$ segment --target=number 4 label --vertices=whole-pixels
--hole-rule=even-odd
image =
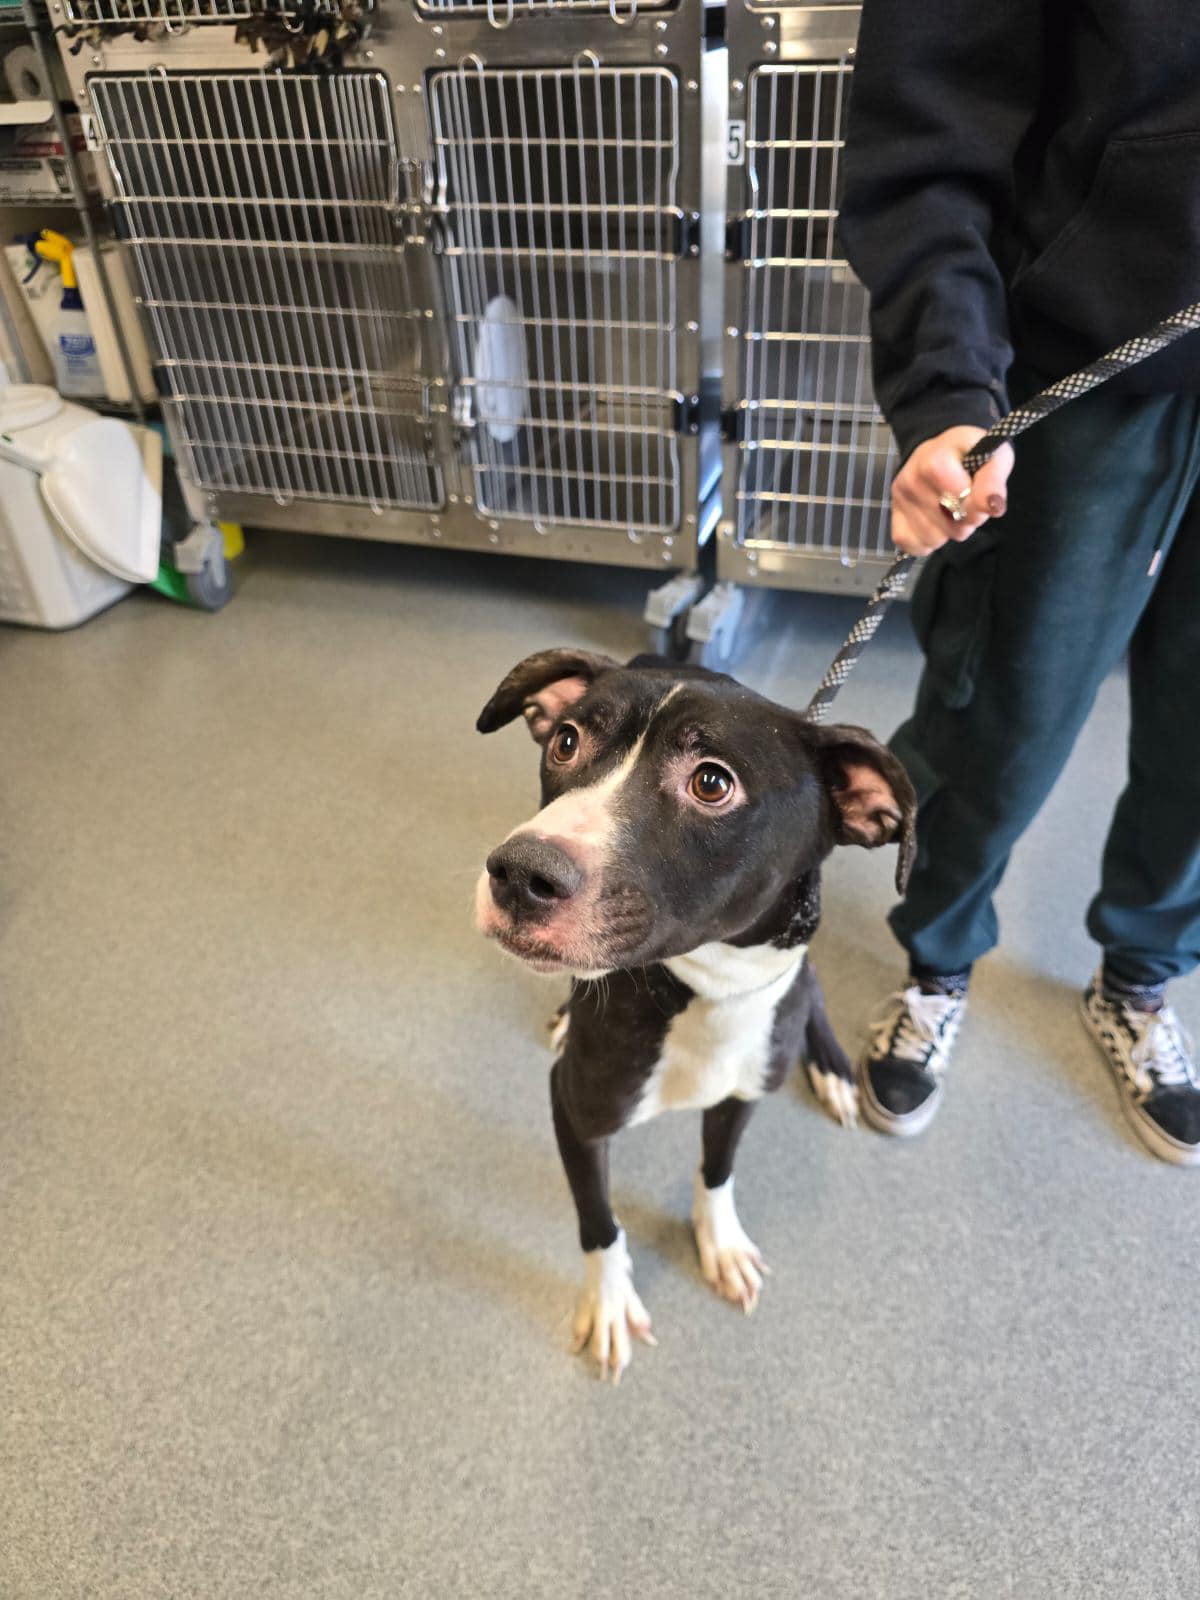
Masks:
[[[745,120],[730,120],[727,125],[727,164],[733,166],[739,166],[745,163]]]

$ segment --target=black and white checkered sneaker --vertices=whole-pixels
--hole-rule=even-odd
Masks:
[[[965,989],[956,994],[928,993],[914,984],[890,997],[877,1021],[872,1025],[869,1043],[859,1063],[858,1074],[863,1117],[875,1130],[901,1137],[920,1133],[934,1117],[943,1096],[943,1078],[967,1003]]]
[[[1172,1008],[1164,1003],[1158,1011],[1141,1009],[1128,999],[1110,996],[1103,987],[1102,972],[1098,972],[1082,995],[1081,1008],[1082,1020],[1102,1052],[1116,1082],[1124,1110],[1139,1138],[1155,1156],[1179,1165],[1200,1165],[1200,1085],[1191,1040]]]

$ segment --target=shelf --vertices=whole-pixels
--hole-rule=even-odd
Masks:
[[[18,209],[37,210],[49,208],[68,208],[76,212],[80,209],[76,201],[68,196],[41,197],[35,196],[8,196],[0,195],[0,209]]]
[[[53,103],[48,100],[23,100],[14,102],[0,102],[0,127],[17,126],[36,126],[50,122],[54,113]]]

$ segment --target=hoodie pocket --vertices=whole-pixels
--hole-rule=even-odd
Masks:
[[[1012,280],[1013,301],[1108,347],[1129,336],[1132,326],[1139,327],[1195,298],[1200,273],[1200,131],[1112,139],[1106,147],[1086,201],[1045,248]]]

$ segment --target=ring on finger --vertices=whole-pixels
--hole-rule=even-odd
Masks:
[[[957,495],[948,492],[940,495],[938,499],[938,505],[950,518],[956,524],[965,521],[967,514],[963,509],[963,504],[970,494],[971,486],[969,485]]]

